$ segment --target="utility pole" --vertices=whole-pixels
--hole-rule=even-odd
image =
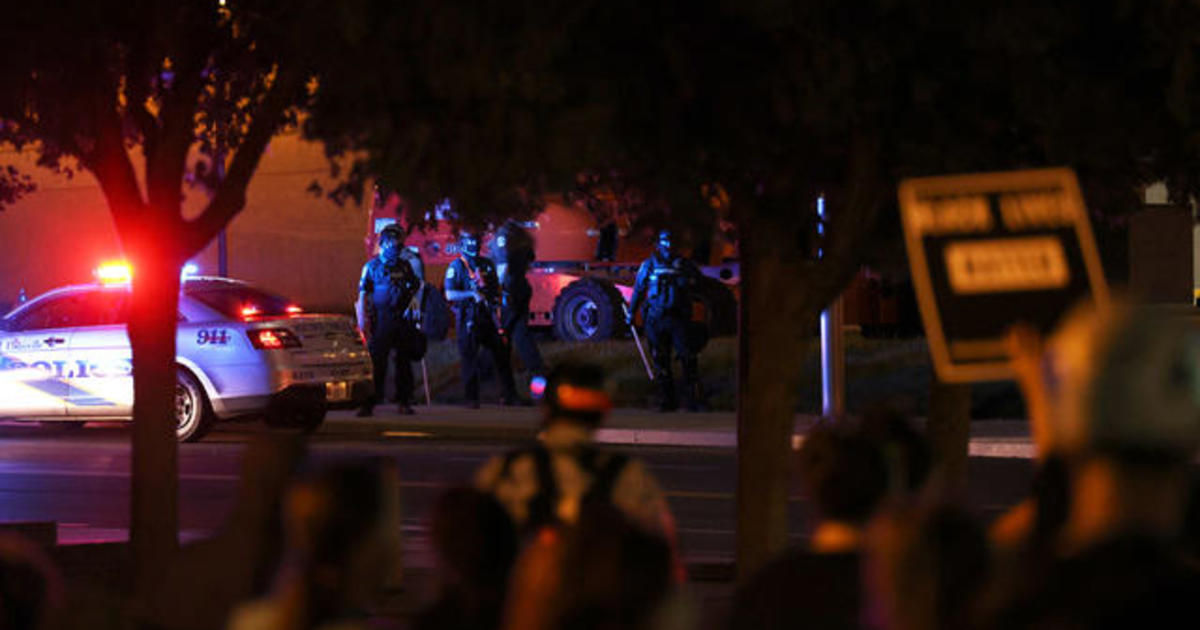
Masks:
[[[828,419],[839,419],[845,416],[845,356],[843,324],[844,320],[843,300],[840,293],[820,315],[821,374],[822,382],[822,417]],[[823,257],[828,221],[825,199],[823,194],[817,198],[817,235],[820,246],[817,257]]]

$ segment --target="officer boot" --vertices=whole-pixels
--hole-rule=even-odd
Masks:
[[[682,359],[684,386],[684,397],[687,410],[691,412],[700,412],[708,410],[707,402],[698,373],[698,360],[694,357]]]

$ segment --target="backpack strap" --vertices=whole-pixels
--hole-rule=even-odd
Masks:
[[[617,479],[631,459],[627,455],[618,453],[610,453],[602,454],[595,449],[589,448],[580,454],[580,464],[593,476],[593,481],[584,498],[584,503],[594,502],[611,503],[611,496]]]
[[[526,532],[536,531],[545,526],[557,523],[557,507],[559,500],[558,486],[553,474],[550,453],[541,443],[511,450],[505,455],[501,475],[507,477],[515,460],[527,455],[533,458],[538,486],[538,490],[529,501],[529,519],[524,528]]]

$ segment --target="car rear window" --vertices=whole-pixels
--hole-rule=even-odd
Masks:
[[[283,297],[249,286],[224,286],[188,287],[186,293],[192,298],[228,317],[238,319],[254,317],[287,315],[295,303]]]

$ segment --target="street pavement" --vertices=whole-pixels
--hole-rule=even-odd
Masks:
[[[431,565],[425,523],[427,509],[441,489],[470,481],[473,473],[489,456],[533,437],[540,417],[537,408],[488,407],[476,411],[451,407],[418,408],[417,415],[402,416],[380,406],[375,417],[360,420],[350,412],[334,412],[310,441],[311,457],[318,462],[362,454],[394,457],[403,478],[407,563],[410,567]],[[0,426],[0,522],[54,521],[61,544],[126,540],[127,536],[129,489],[128,431],[119,423],[94,423],[80,430],[10,423]],[[731,562],[734,547],[735,421],[732,413],[662,414],[637,410],[616,410],[597,438],[645,459],[665,489],[680,527],[681,546],[687,560],[695,565]],[[220,528],[232,504],[238,480],[241,455],[250,437],[266,429],[256,423],[222,425],[202,442],[180,445],[180,520],[183,540],[198,540]],[[972,430],[969,504],[986,519],[1016,502],[1027,487],[1032,448],[1022,422],[974,422]],[[806,503],[796,491],[792,501],[790,533],[798,541],[807,534]],[[798,417],[795,446],[815,418]]]
[[[13,523],[42,524],[31,529],[59,542],[55,557],[69,577],[109,583],[120,578],[113,572],[121,551],[112,545],[94,544],[127,541],[130,486],[129,433],[125,424],[96,422],[83,429],[55,428],[34,424],[0,423],[0,527]],[[354,456],[383,456],[395,459],[402,478],[404,547],[404,589],[379,612],[389,619],[407,619],[428,597],[436,581],[429,578],[433,561],[427,524],[430,505],[445,488],[469,482],[475,470],[491,456],[533,438],[540,417],[537,408],[485,407],[479,411],[448,407],[420,408],[415,416],[403,416],[378,408],[378,416],[363,420],[348,412],[335,412],[309,441],[309,459],[316,464]],[[692,578],[692,593],[703,613],[703,628],[720,628],[731,599],[735,541],[736,433],[732,413],[662,414],[633,410],[617,410],[598,438],[644,460],[663,486],[678,526],[680,550]],[[246,445],[266,428],[257,423],[223,425],[199,443],[179,445],[181,540],[196,541],[220,531],[232,511]],[[1022,422],[973,422],[967,506],[986,521],[1015,504],[1027,493],[1031,475],[1030,444]],[[809,503],[795,490],[789,504],[789,533],[793,543],[801,543],[809,533]],[[815,418],[798,417],[795,445]]]

